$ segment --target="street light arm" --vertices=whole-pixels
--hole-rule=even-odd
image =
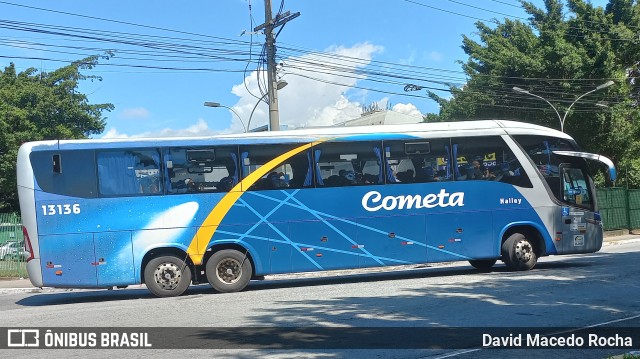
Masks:
[[[243,127],[245,133],[247,132],[247,128],[244,124],[244,123],[239,115],[233,108],[226,106],[221,106],[228,109],[234,113],[237,116],[241,123]]]
[[[564,120],[554,105],[544,98],[538,95],[537,95],[525,90],[518,87],[513,87],[513,90],[517,92],[527,94],[531,96],[533,96],[540,99],[544,101],[548,104],[550,105],[557,115],[561,125],[561,130],[563,133],[563,128]]]
[[[245,132],[248,132],[250,128],[250,125],[252,117],[259,104],[263,101],[268,94],[269,93],[265,93],[256,103],[253,108],[250,114],[247,125],[247,128]]]
[[[240,121],[243,127],[245,134],[247,131],[247,127],[245,127],[244,123],[238,113],[232,108],[221,104],[216,102],[206,102],[205,101],[204,106],[211,107],[220,107],[228,109],[235,114],[235,115]]]
[[[265,93],[257,102],[254,106],[250,114],[249,119],[247,125],[246,131],[247,133],[250,129],[250,125],[252,118],[253,115],[258,106],[268,95],[268,93]],[[288,85],[288,82],[284,80],[279,80],[277,83],[276,90],[280,90],[283,88]],[[269,103],[265,101],[268,105]]]
[[[614,84],[614,82],[612,81],[607,81],[607,82],[598,86],[594,89],[583,94],[578,97],[567,109],[564,116],[561,121],[561,127],[563,127],[566,119],[571,109],[581,98],[585,97],[585,96],[597,91],[610,86]]]
[[[610,86],[614,84],[614,81],[611,80],[607,81],[607,82],[596,87],[596,90],[599,90]]]
[[[567,109],[561,121],[562,127],[564,126],[564,123],[571,109],[579,100],[585,96],[598,90],[600,89],[596,88],[583,94],[576,99]]]

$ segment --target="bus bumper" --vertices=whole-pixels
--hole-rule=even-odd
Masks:
[[[42,270],[40,264],[40,258],[34,258],[26,263],[27,271],[29,279],[33,286],[38,287],[43,287]]]

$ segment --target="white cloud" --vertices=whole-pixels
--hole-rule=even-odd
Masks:
[[[406,65],[412,65],[415,63],[416,59],[416,51],[414,50],[412,50],[408,57],[406,57],[397,61],[399,64]]]
[[[369,65],[374,55],[382,52],[384,48],[368,43],[362,43],[351,47],[333,46],[323,52],[344,56],[347,58],[332,57],[326,55],[309,54],[294,58],[283,59],[283,65],[278,72],[289,85],[278,91],[281,126],[291,128],[319,126],[328,126],[360,117],[362,105],[377,102],[380,108],[387,108],[388,97],[380,99],[368,91],[354,88],[364,76],[356,71]],[[131,135],[120,133],[114,128],[110,128],[102,138],[193,136],[206,136],[221,133],[242,133],[248,124],[251,129],[268,124],[268,106],[264,101],[258,102],[261,95],[255,70],[243,82],[233,86],[231,92],[240,98],[232,107],[244,123],[242,124],[236,115],[232,116],[232,121],[229,127],[222,131],[215,131],[209,128],[205,120],[199,119],[195,124],[183,129],[166,128],[159,131],[150,131],[139,134]],[[417,116],[422,115],[412,103],[400,103],[393,106],[394,111]],[[123,110],[131,116],[150,114],[143,108]],[[349,70],[349,77],[342,71],[338,73],[330,71],[332,65]]]
[[[108,139],[121,138],[128,138],[131,136],[127,136],[129,135],[119,133],[115,127],[111,127],[107,132],[103,134],[100,138]]]
[[[364,75],[353,75],[354,71],[369,65],[374,55],[383,51],[382,47],[367,43],[362,43],[351,47],[335,46],[328,49],[323,52],[344,56],[349,59],[334,58],[314,54],[310,54],[284,60],[280,72],[288,85],[278,92],[281,125],[286,125],[290,128],[318,126],[327,126],[359,117],[361,112],[361,105],[366,102],[370,94],[365,90],[351,90]],[[241,98],[232,108],[248,123],[252,110],[258,101],[256,96],[260,96],[255,71],[241,83],[233,87],[232,92]],[[250,127],[254,128],[268,123],[268,105],[262,101],[256,108],[250,121]],[[351,70],[352,75],[345,77],[343,73],[332,73],[330,66],[338,66]],[[235,117],[229,131],[234,132],[242,132],[242,127]],[[320,63],[322,67],[313,64]]]
[[[444,57],[442,53],[435,51],[433,51],[428,54],[428,58],[431,60],[435,61],[440,62],[442,61]]]
[[[196,123],[184,129],[175,129],[167,128],[157,131],[149,131],[138,134],[130,135],[118,132],[116,128],[112,127],[100,138],[108,139],[117,138],[136,138],[169,137],[184,137],[207,136],[215,135],[220,133],[219,131],[215,131],[209,128],[207,122],[203,119],[199,119]]]
[[[150,114],[148,110],[143,107],[138,107],[136,108],[129,108],[125,109],[120,113],[120,117],[127,119],[141,119],[148,118]]]
[[[422,117],[422,114],[415,105],[411,104],[396,104],[391,107],[393,111],[412,116],[418,117]]]

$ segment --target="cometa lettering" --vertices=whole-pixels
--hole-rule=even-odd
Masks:
[[[364,209],[370,212],[385,210],[389,211],[399,209],[414,209],[456,206],[464,207],[464,193],[460,192],[448,193],[445,189],[441,189],[439,193],[431,193],[424,195],[388,196],[383,197],[381,193],[374,191],[367,192],[363,197],[361,202]]]

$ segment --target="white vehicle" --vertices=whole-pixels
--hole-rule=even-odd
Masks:
[[[24,258],[25,252],[21,243],[15,242],[8,242],[0,247],[0,260],[15,260],[19,259]]]

